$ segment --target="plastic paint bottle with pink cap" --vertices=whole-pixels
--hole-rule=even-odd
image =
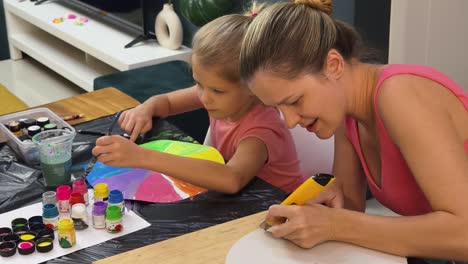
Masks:
[[[77,180],[73,182],[73,193],[81,193],[83,196],[85,202],[85,206],[89,204],[89,200],[87,186],[85,180]]]
[[[71,194],[71,187],[66,185],[62,185],[56,188],[56,195],[57,199],[58,207],[60,213],[70,213],[70,204],[69,202]]]

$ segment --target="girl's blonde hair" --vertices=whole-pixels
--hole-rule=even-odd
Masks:
[[[329,50],[334,48],[343,56],[346,61],[359,57],[360,49],[360,38],[354,29],[343,22],[336,20],[330,16],[332,9],[331,0],[295,0],[294,2],[280,3],[274,4],[267,8],[251,23],[243,41],[240,56],[241,78],[246,81],[250,80],[257,71],[265,70],[283,78],[292,79],[303,73],[316,73],[322,69]]]
[[[204,67],[213,67],[221,77],[230,82],[236,83],[241,81],[240,74],[239,57],[242,41],[249,25],[259,12],[263,9],[265,5],[253,2],[251,8],[243,14],[231,14],[220,17],[208,23],[198,30],[193,39],[192,44],[192,56],[196,56],[197,62],[201,63]]]

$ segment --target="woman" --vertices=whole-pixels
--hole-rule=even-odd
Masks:
[[[271,206],[266,220],[285,216],[289,221],[271,228],[274,237],[283,237],[304,248],[308,248],[329,240],[341,241],[398,255],[426,258],[428,262],[437,263],[433,259],[449,259],[468,261],[468,206],[465,193],[468,189],[468,94],[450,78],[430,68],[416,65],[373,65],[359,61],[359,37],[352,28],[331,17],[331,1],[295,0],[297,1],[272,5],[254,19],[243,41],[241,52],[241,75],[251,91],[266,105],[277,107],[283,114],[290,129],[298,124],[324,139],[335,135],[335,154],[334,173],[337,179],[334,184],[305,206]],[[366,183],[378,201],[403,217],[389,217],[364,214]]]

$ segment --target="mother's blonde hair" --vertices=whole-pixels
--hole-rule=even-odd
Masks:
[[[360,49],[360,37],[353,28],[342,22],[331,17],[332,8],[331,0],[295,0],[294,2],[280,3],[274,4],[264,10],[251,24],[243,40],[240,57],[241,77],[246,81],[250,80],[257,71],[265,70],[284,78],[291,79],[303,73],[316,73],[322,69],[329,50],[336,49],[347,61],[359,57]]]

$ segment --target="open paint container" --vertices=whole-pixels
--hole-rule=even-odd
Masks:
[[[4,242],[0,243],[0,255],[3,257],[10,257],[14,255],[15,255],[16,251],[16,245],[14,242],[10,242]]]
[[[20,240],[21,241],[35,241],[36,237],[37,236],[35,232],[31,231],[29,231],[24,233],[20,235],[19,234]]]
[[[30,240],[32,241],[22,241],[18,243],[17,247],[18,249],[18,253],[22,255],[27,255],[32,254],[35,250],[35,245],[34,241]]]
[[[55,238],[54,231],[55,230],[47,228],[42,230],[37,233],[37,239],[42,238],[51,238],[53,240]]]
[[[20,241],[20,239],[19,235],[15,234],[12,234],[8,235],[4,237],[3,236],[3,241],[6,242],[12,242],[16,244]]]
[[[8,227],[1,227],[0,230],[0,242],[3,241],[3,237],[7,236],[8,235],[12,234],[12,229]]]
[[[41,253],[45,253],[51,251],[53,248],[53,240],[50,238],[41,238],[36,241],[36,250]]]

